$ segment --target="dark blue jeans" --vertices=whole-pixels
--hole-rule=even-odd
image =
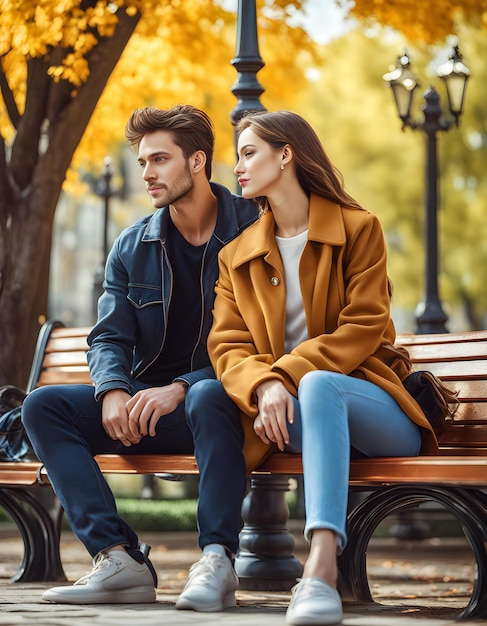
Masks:
[[[199,536],[199,544],[201,548],[211,543],[216,543],[224,545],[235,554],[238,550],[238,536],[242,527],[241,508],[247,485],[246,467],[242,450],[244,439],[239,410],[226,394],[220,382],[213,379],[196,382],[189,390],[186,399],[186,410],[188,423],[193,433],[195,453],[200,475],[198,512]]]
[[[94,398],[94,387],[87,385],[54,385],[35,389],[23,402],[22,419],[36,454],[46,467],[52,486],[64,509],[72,530],[82,542],[93,557],[100,551],[119,544],[126,545],[132,550],[138,547],[138,536],[118,514],[114,497],[93,456],[100,453],[133,454],[191,454],[194,450],[192,435],[186,421],[184,404],[179,405],[175,411],[159,420],[156,437],[145,436],[139,444],[128,447],[109,438],[102,425],[101,408]],[[134,393],[145,386],[134,381]]]

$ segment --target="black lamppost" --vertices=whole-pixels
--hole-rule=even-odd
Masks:
[[[105,157],[104,162],[104,167],[102,173],[102,177],[100,181],[100,186],[98,190],[98,195],[104,199],[104,211],[103,234],[103,265],[105,264],[108,254],[108,234],[109,212],[109,208],[110,200],[113,195],[113,192],[111,183],[113,175],[111,157]]]
[[[410,60],[406,53],[398,59],[397,67],[391,72],[384,75],[384,79],[391,87],[403,130],[407,127],[423,130],[426,136],[425,203],[425,239],[426,255],[425,278],[425,296],[416,309],[416,334],[437,333],[447,333],[446,324],[448,317],[442,307],[438,293],[438,245],[437,222],[438,200],[438,176],[437,131],[448,131],[453,125],[458,126],[463,107],[467,80],[470,73],[463,60],[456,45],[450,60],[438,68],[438,75],[445,83],[451,119],[443,118],[439,95],[432,86],[423,94],[424,102],[421,108],[424,117],[420,120],[411,119],[411,110],[415,91],[420,84],[410,69]]]
[[[235,126],[246,111],[266,110],[260,101],[260,96],[265,91],[255,75],[263,68],[265,64],[259,52],[257,29],[256,0],[238,0],[236,55],[231,63],[238,72],[237,80],[231,89],[238,101],[231,113],[231,122]]]
[[[235,58],[230,62],[238,72],[237,79],[231,90],[237,99],[237,103],[231,113],[232,125],[236,125],[246,111],[266,110],[260,101],[260,97],[264,90],[257,78],[257,72],[261,70],[265,64],[259,52],[257,29],[256,0],[238,0],[237,27],[237,41]],[[237,193],[242,192],[237,181]]]
[[[109,213],[110,200],[114,193],[112,187],[111,183],[113,175],[112,163],[110,157],[105,157],[104,161],[104,165],[101,178],[97,190],[97,194],[104,199],[103,239],[103,254],[102,261],[95,274],[93,288],[93,306],[95,321],[97,316],[97,306],[98,300],[103,292],[103,285],[105,266],[109,250],[108,247],[108,235]]]
[[[288,590],[295,584],[296,578],[300,577],[303,569],[299,560],[294,557],[294,540],[287,528],[289,509],[284,495],[289,489],[289,477],[264,475],[250,477],[250,489],[243,503],[242,514],[245,523],[240,535],[240,550],[235,562],[236,571],[239,577],[241,589],[266,590]],[[259,99],[264,90],[257,79],[256,74],[264,65],[258,46],[256,4],[255,0],[239,0],[238,5],[236,56],[231,62],[239,74],[231,90],[238,100],[237,104],[231,113],[231,120],[234,127],[247,111],[266,111]],[[237,182],[237,193],[241,192]]]

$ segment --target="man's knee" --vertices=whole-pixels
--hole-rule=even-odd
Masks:
[[[214,379],[204,379],[193,384],[188,390],[185,402],[187,415],[189,415],[200,408],[202,403],[213,402],[217,399],[220,393],[224,393],[223,388],[220,382]]]
[[[94,397],[93,387],[90,385],[48,385],[36,389],[29,393],[25,399],[22,406],[22,420],[27,429],[45,428],[52,417],[70,419],[75,411],[92,409],[91,404],[95,407],[97,407]]]
[[[43,412],[44,408],[52,403],[54,394],[53,393],[53,387],[49,386],[45,386],[34,390],[27,395],[22,404],[22,421],[27,429],[43,424],[43,420],[38,415]]]
[[[214,379],[205,379],[196,383],[189,388],[186,398],[186,415],[190,426],[203,422],[207,423],[212,420],[221,420],[221,413],[224,412],[227,417],[233,416],[239,420],[239,410],[227,395],[221,383]]]

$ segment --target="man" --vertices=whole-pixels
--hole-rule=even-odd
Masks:
[[[144,108],[133,112],[126,128],[126,139],[137,153],[142,175],[156,212],[126,229],[116,240],[107,260],[104,287],[98,306],[98,321],[88,338],[88,359],[93,385],[46,386],[33,391],[23,404],[23,420],[37,456],[44,464],[73,531],[93,556],[94,569],[74,584],[46,590],[43,599],[64,604],[155,602],[156,574],[148,558],[148,547],[140,544],[137,535],[118,514],[113,494],[93,458],[98,453],[137,454],[191,454],[194,448],[192,435],[185,418],[185,397],[187,389],[197,381],[214,376],[208,356],[206,342],[212,319],[214,287],[218,274],[217,256],[220,248],[256,219],[257,210],[253,202],[232,195],[228,189],[210,182],[214,142],[213,126],[206,113],[187,104],[167,110]]]

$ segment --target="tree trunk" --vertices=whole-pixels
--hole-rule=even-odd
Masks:
[[[7,151],[0,138],[0,385],[13,384],[26,388],[40,322],[47,317],[47,293],[53,220],[66,172],[107,81],[120,57],[140,17],[128,15],[120,10],[117,29],[112,37],[102,39],[89,56],[90,75],[86,83],[74,93],[72,88],[64,83],[45,82],[47,61],[34,60],[29,66],[28,91],[30,86],[37,91],[27,94],[25,110],[16,128],[17,132],[11,150]],[[49,122],[47,134],[47,148],[39,151],[40,123]]]

